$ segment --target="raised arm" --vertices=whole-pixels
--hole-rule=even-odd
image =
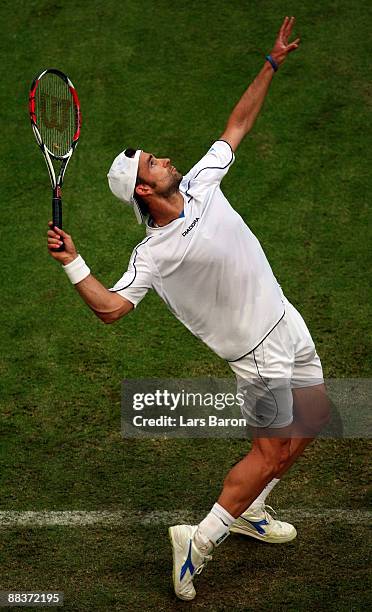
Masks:
[[[234,151],[252,128],[259,113],[269,89],[275,70],[272,64],[266,60],[264,65],[255,79],[249,86],[233,110],[229,118],[225,129],[220,139],[227,141]],[[285,17],[270,55],[273,61],[274,67],[279,67],[283,63],[290,52],[298,48],[301,39],[297,38],[291,43],[288,42],[295,21],[294,17]]]
[[[103,285],[90,273],[75,284],[76,289],[85,302],[97,316],[105,323],[112,323],[130,312],[134,307],[132,303],[116,293],[109,291]],[[79,257],[73,242],[71,236],[62,230],[57,228],[52,228],[52,224],[50,221],[48,233],[48,249],[52,257],[64,266],[68,266],[74,263],[79,264],[78,257]],[[62,237],[65,245],[65,251],[59,252],[54,251],[61,244],[60,237]],[[74,272],[79,275],[78,269]],[[80,267],[77,264],[76,268]]]

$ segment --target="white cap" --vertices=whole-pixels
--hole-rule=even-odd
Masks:
[[[133,207],[137,220],[140,225],[143,221],[143,215],[139,206],[135,199],[134,194],[135,187],[141,150],[136,150],[134,157],[130,157],[126,156],[124,151],[119,154],[115,159],[107,175],[109,186],[112,192],[117,198]]]

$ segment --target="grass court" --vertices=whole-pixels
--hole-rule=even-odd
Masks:
[[[47,223],[50,217],[50,188],[44,161],[35,144],[27,112],[28,89],[34,76],[43,68],[56,67],[68,73],[78,90],[83,114],[81,141],[66,174],[64,193],[64,224],[96,277],[109,287],[122,275],[134,246],[144,237],[129,208],[124,208],[108,191],[106,173],[117,152],[131,145],[170,159],[185,173],[220,135],[233,106],[260,69],[285,15],[295,14],[302,44],[277,74],[254,130],[238,148],[235,164],[222,184],[224,192],[258,237],[287,298],[299,308],[313,334],[327,378],[366,378],[371,377],[368,268],[370,260],[370,223],[368,201],[372,186],[368,153],[371,148],[370,22],[372,5],[366,0],[229,2],[221,0],[183,3],[100,0],[4,0],[0,6],[2,63],[0,110],[3,128],[1,147],[1,376],[0,511],[120,511],[126,517],[121,524],[26,526],[0,524],[0,590],[63,590],[65,611],[168,611],[188,609],[209,611],[306,610],[363,611],[371,605],[368,587],[368,440],[317,440],[276,489],[268,502],[280,510],[280,519],[292,515],[299,537],[286,546],[272,546],[231,535],[196,582],[198,594],[192,605],[176,601],[171,584],[171,552],[167,536],[168,519],[201,521],[217,497],[224,474],[249,448],[242,440],[123,440],[120,431],[121,381],[126,378],[189,378],[205,376],[231,377],[231,369],[176,321],[156,295],[149,294],[134,313],[112,326],[104,326],[84,305],[46,249]]]

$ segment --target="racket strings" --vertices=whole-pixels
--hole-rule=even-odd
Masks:
[[[35,106],[36,120],[43,142],[52,154],[57,157],[61,157],[67,154],[71,147],[77,127],[77,113],[75,107],[74,100],[67,83],[54,73],[47,73],[40,81],[36,90],[35,101]]]

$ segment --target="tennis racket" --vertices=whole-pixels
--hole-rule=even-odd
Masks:
[[[77,93],[70,79],[62,72],[56,69],[47,69],[34,79],[29,95],[29,110],[32,127],[37,142],[44,156],[48,170],[53,192],[52,201],[52,209],[53,225],[62,229],[62,202],[61,191],[66,169],[79,140],[81,124],[81,118],[80,105]],[[54,168],[53,162],[59,162],[59,170]],[[64,251],[64,244],[54,251]]]

